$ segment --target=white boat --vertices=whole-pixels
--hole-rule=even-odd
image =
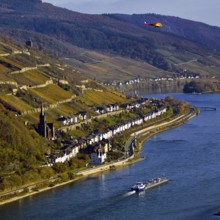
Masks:
[[[142,182],[136,182],[136,184],[131,187],[131,190],[139,191],[143,191],[145,188],[146,184],[145,184]]]

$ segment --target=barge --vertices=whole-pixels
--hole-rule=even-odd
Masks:
[[[168,178],[164,177],[159,177],[154,179],[153,179],[146,182],[138,182],[134,185],[131,188],[132,191],[136,190],[135,191],[137,192],[150,189],[151,188],[155,187],[168,182],[169,181]]]
[[[169,181],[168,178],[164,177],[159,177],[157,178],[156,178],[152,180],[150,180],[146,183],[145,190],[155,187],[168,182]]]

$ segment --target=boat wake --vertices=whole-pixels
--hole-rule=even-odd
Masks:
[[[131,191],[124,193],[122,197],[125,198],[130,196],[136,193],[136,191],[134,190],[132,191]]]

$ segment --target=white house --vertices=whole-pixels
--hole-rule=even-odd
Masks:
[[[91,144],[90,145],[96,142],[97,142],[95,136],[96,135],[91,135],[87,137],[87,144]]]
[[[111,105],[113,106],[113,111],[118,111],[119,110],[119,106],[120,105],[116,104]]]
[[[106,108],[107,113],[108,112],[112,112],[113,110],[113,106],[111,105],[107,105]]]
[[[57,162],[63,163],[67,161],[68,159],[68,157],[66,153],[60,153],[59,155],[55,156],[53,164],[54,163],[59,163]]]
[[[99,107],[96,108],[96,113],[100,114],[104,114],[105,112],[105,107],[103,106]]]
[[[78,119],[77,120],[77,116],[73,115],[71,115],[67,117],[61,116],[58,118],[58,121],[64,125],[72,124],[73,123],[77,123]]]
[[[79,151],[79,149],[80,147],[76,145],[77,146],[73,146],[71,149],[71,157],[75,157]],[[70,158],[69,157],[69,159],[70,159]]]
[[[70,123],[77,123],[78,121],[78,119],[76,115],[71,115],[67,118],[70,120]]]
[[[109,129],[107,131],[103,133],[103,137],[104,139],[108,139],[112,137],[113,135],[113,131]]]
[[[87,116],[86,112],[78,112],[77,114],[80,120],[86,120],[87,118]]]
[[[148,121],[150,119],[149,115],[145,115],[144,117],[144,121]]]

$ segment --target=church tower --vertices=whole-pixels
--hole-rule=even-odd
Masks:
[[[55,138],[55,129],[53,123],[46,123],[46,117],[43,106],[43,102],[41,105],[41,109],[39,117],[38,132],[41,136],[46,138],[50,140],[54,140]]]
[[[46,126],[47,126],[46,121],[46,117],[44,112],[43,103],[41,105],[41,111],[39,117],[39,121],[40,121],[38,125],[38,131],[40,135],[46,138],[47,137]]]

